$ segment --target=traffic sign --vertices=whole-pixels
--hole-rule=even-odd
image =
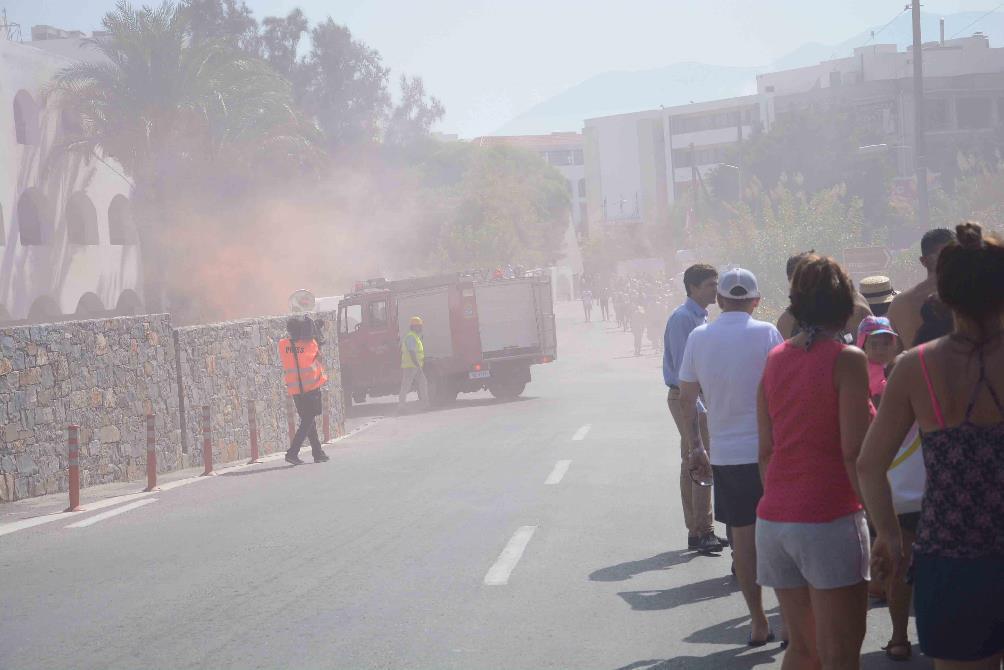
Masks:
[[[891,255],[885,247],[861,247],[844,249],[843,255],[845,270],[851,275],[858,275],[882,272],[888,268],[892,260]]]

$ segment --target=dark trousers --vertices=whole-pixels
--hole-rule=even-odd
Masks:
[[[294,396],[294,400],[300,420],[300,424],[291,441],[291,445],[287,453],[288,455],[297,456],[304,441],[309,439],[313,456],[317,457],[323,453],[322,445],[317,431],[314,412],[315,408],[310,407],[310,399],[304,398],[304,401],[297,402],[302,396]]]

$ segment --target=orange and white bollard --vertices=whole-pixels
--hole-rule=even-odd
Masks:
[[[68,483],[69,495],[69,506],[64,512],[75,512],[82,511],[80,504],[80,484],[79,461],[79,426],[71,424],[68,428],[68,453],[69,479]]]
[[[211,431],[210,412],[209,406],[203,406],[202,418],[203,440],[203,451],[204,471],[201,476],[213,475],[213,460]]]
[[[147,487],[142,491],[150,492],[159,490],[157,486],[157,461],[156,450],[155,427],[155,415],[151,413],[146,416],[147,447],[146,452]]]
[[[295,411],[292,397],[287,395],[286,400],[286,408],[289,439],[291,443],[296,431],[295,420]]]
[[[250,440],[250,460],[248,464],[256,464],[261,462],[259,452],[257,425],[256,418],[256,410],[254,401],[249,402],[248,411],[249,434]]]

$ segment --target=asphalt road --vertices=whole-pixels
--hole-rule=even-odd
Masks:
[[[559,322],[559,361],[537,369],[523,399],[507,403],[469,394],[449,409],[382,420],[329,448],[330,463],[292,467],[275,461],[230,472],[217,478],[0,536],[0,669],[204,668],[632,669],[779,667],[782,653],[776,643],[756,650],[744,646],[749,622],[727,558],[688,553],[678,497],[678,437],[665,408],[659,355],[650,349],[635,359],[631,338],[604,323],[583,324],[574,306],[566,305]],[[887,611],[877,607],[870,612],[863,667],[930,667],[925,661],[892,665],[878,649],[890,637]],[[387,406],[366,405],[356,409],[363,416],[380,414]],[[774,624],[777,603],[769,596]]]

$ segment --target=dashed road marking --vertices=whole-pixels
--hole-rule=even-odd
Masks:
[[[67,528],[84,528],[140,507],[156,502],[157,498],[147,498],[129,503],[100,514],[89,517],[81,521],[68,525]]]
[[[512,573],[524,552],[537,527],[533,526],[521,526],[514,534],[498,558],[485,575],[484,584],[491,586],[499,586],[507,584]]]
[[[561,481],[567,472],[571,463],[571,460],[561,460],[556,463],[552,471],[545,481],[545,485],[555,485],[561,482]]]
[[[573,435],[572,440],[575,441],[580,441],[584,440],[584,439],[591,429],[591,424],[587,424],[578,429],[578,431]]]

